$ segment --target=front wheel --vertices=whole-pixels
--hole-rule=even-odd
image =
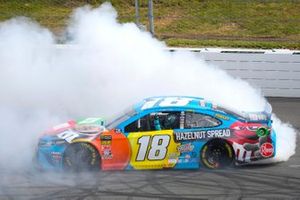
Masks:
[[[201,160],[203,165],[208,168],[213,169],[217,169],[231,166],[233,163],[234,159],[234,155],[233,151],[231,147],[227,142],[223,140],[217,139],[218,140],[214,140],[210,141],[204,145],[201,151]]]
[[[72,144],[68,147],[67,148],[64,155],[64,166],[65,170],[73,172],[90,171],[92,171],[100,168],[100,156],[96,149],[91,145],[87,143],[75,143],[73,144]]]

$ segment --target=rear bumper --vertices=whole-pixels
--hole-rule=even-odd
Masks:
[[[260,137],[256,140],[252,140],[252,142],[249,142],[250,140],[237,139],[232,141],[232,146],[234,150],[235,154],[235,161],[237,165],[243,165],[253,163],[258,163],[262,162],[265,163],[272,162],[273,159],[276,155],[276,133],[273,129],[270,134],[271,135]]]

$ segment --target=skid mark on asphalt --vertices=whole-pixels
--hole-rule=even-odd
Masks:
[[[15,172],[7,171],[0,169],[0,200],[12,200],[17,199],[23,200],[58,199],[62,200],[67,199],[83,200],[104,199],[134,199],[227,199],[299,199],[300,195],[300,175],[299,171],[300,165],[300,150],[298,147],[295,155],[286,162],[276,164],[241,167],[225,170],[180,170],[124,171],[74,174],[54,173],[42,173],[32,170],[26,170]],[[286,111],[286,107],[290,106],[289,102],[283,99],[278,99],[282,103],[277,105],[279,117],[283,117],[288,121],[290,120],[296,122],[295,127],[300,127],[299,120],[294,118],[290,113]],[[294,102],[290,110],[300,111],[300,101]],[[300,143],[298,139],[297,148]]]
[[[49,173],[41,174],[37,172],[31,173],[26,172],[13,174],[3,174],[2,180],[7,180],[13,178],[11,183],[7,183],[4,188],[4,183],[1,181],[0,199],[7,199],[73,199],[114,199],[113,197],[120,199],[137,199],[141,198],[160,199],[198,199],[223,198],[238,199],[254,197],[257,198],[298,198],[300,195],[300,179],[299,175],[292,174],[296,171],[286,170],[286,165],[272,165],[267,167],[259,166],[248,168],[239,168],[224,170],[216,170],[212,171],[202,170],[162,171],[163,170],[153,171],[119,172],[102,172],[89,174],[89,173],[78,175],[65,174],[57,175]]]
[[[289,165],[289,167],[294,168],[300,168],[300,165]]]

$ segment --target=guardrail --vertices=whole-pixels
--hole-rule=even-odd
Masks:
[[[254,86],[260,88],[265,96],[274,97],[300,97],[300,51],[295,51],[283,49],[268,50],[252,49],[234,49],[212,48],[168,48],[167,50],[171,52],[178,51],[187,51],[192,52],[207,62],[207,63],[215,65],[225,70],[234,77],[238,77],[248,82]],[[57,45],[55,47],[61,51],[79,49],[74,45]]]
[[[207,63],[215,65],[225,70],[234,77],[238,77],[247,81],[254,86],[261,88],[265,96],[276,97],[300,97],[300,51],[295,51],[282,49],[270,50],[244,49],[233,49],[211,48],[169,48],[169,51],[189,51],[194,53],[206,61]]]

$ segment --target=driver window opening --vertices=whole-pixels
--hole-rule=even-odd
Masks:
[[[148,131],[169,130],[183,128],[183,124],[182,115],[184,115],[184,112],[179,112],[175,111],[177,112],[157,112],[151,113],[143,117],[142,117],[135,121],[125,127],[125,132],[137,132]]]

